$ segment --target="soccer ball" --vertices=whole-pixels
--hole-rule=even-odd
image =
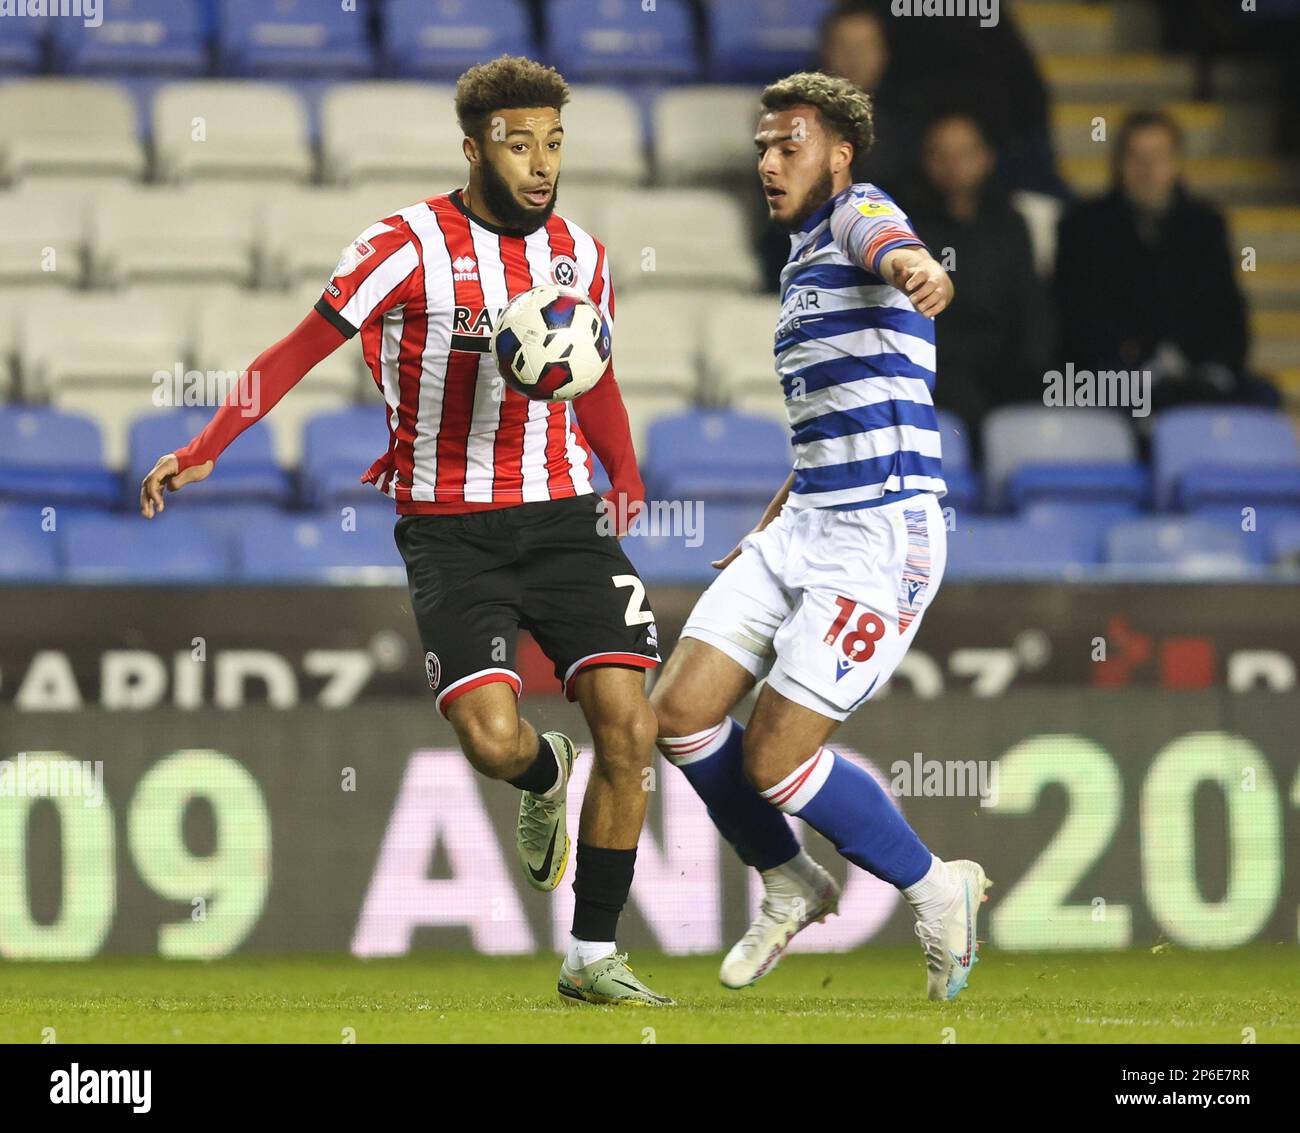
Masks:
[[[596,384],[608,368],[611,346],[610,330],[597,306],[580,290],[547,283],[515,297],[500,314],[490,343],[502,376],[513,389],[532,400],[563,401],[576,398]]]

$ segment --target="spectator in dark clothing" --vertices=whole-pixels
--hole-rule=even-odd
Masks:
[[[873,98],[875,138],[869,152],[855,155],[851,170],[855,182],[870,182],[889,192],[896,191],[899,183],[913,174],[921,127],[929,113],[916,96],[910,96],[896,77],[891,77],[889,48],[884,20],[873,7],[846,5],[833,11],[822,26],[820,68],[828,74],[842,76]]]
[[[1011,189],[1026,189],[1064,197],[1066,190],[1055,169],[1049,125],[1049,95],[1031,50],[1021,33],[1009,5],[1003,3],[996,22],[987,26],[972,4],[966,6],[967,14],[946,15],[941,18],[907,14],[923,8],[917,0],[901,5],[879,0],[878,7],[886,16],[886,34],[891,45],[890,78],[918,91],[932,111],[927,120],[941,113],[977,107],[987,137],[998,157],[999,178]]]
[[[1052,309],[1048,292],[1036,273],[1027,225],[994,181],[995,155],[979,123],[967,114],[950,114],[935,121],[925,133],[921,159],[923,181],[905,206],[916,230],[936,258],[953,273],[957,293],[951,308],[936,321],[938,361],[937,405],[960,414],[976,437],[979,423],[989,409],[1007,403],[1041,398],[1043,375],[1050,368],[1053,355]]]
[[[1181,134],[1175,121],[1163,113],[1143,111],[1127,118],[1116,137],[1113,186],[1104,196],[1077,204],[1065,214],[1060,223],[1055,284],[1066,359],[1080,369],[1152,370],[1154,407],[1184,402],[1267,399],[1265,384],[1243,377],[1248,341],[1246,305],[1236,277],[1238,262],[1230,248],[1225,220],[1216,207],[1191,195],[1181,181]]]

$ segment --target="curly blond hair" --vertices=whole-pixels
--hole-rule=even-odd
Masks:
[[[874,141],[873,103],[871,97],[843,78],[818,72],[798,72],[769,85],[763,92],[760,101],[763,111],[785,111],[801,105],[810,105],[816,108],[824,122],[836,135],[852,144],[856,155],[867,152]]]

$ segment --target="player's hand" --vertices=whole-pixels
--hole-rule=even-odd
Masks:
[[[712,561],[711,565],[714,569],[723,570],[742,553],[742,547],[739,543],[731,552],[721,559]]]
[[[644,500],[621,493],[616,489],[612,489],[599,500],[599,506],[602,513],[603,521],[620,541],[624,538],[635,521],[641,514],[645,507]]]
[[[209,460],[180,472],[178,459],[172,452],[159,458],[152,469],[142,482],[140,492],[140,512],[145,518],[150,519],[165,509],[163,490],[176,491],[188,484],[205,479],[213,470],[213,461]]]
[[[954,287],[948,274],[940,264],[929,255],[908,249],[899,249],[894,253],[890,267],[893,285],[906,294],[916,310],[927,317],[933,318],[950,304],[954,295]]]

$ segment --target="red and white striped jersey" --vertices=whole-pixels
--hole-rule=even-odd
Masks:
[[[489,345],[495,319],[511,298],[538,285],[556,283],[585,290],[613,326],[614,299],[604,246],[578,226],[554,214],[545,226],[524,237],[472,216],[456,191],[408,206],[364,230],[344,253],[315,308],[348,337],[360,332],[365,360],[388,406],[389,448],[365,475],[406,514],[466,512],[592,493],[590,450],[567,404],[530,401],[505,385]]]

